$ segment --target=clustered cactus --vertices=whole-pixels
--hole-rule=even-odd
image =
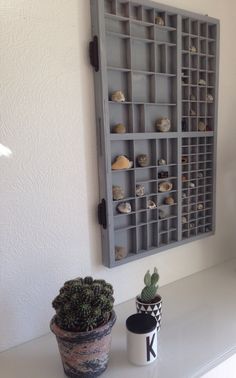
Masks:
[[[140,297],[142,302],[146,303],[150,303],[156,296],[158,288],[157,282],[159,281],[159,275],[156,267],[155,266],[153,274],[151,275],[149,269],[146,273],[144,277],[144,280],[145,286],[142,291]]]
[[[113,286],[104,280],[95,280],[91,277],[86,277],[84,278],[78,278],[65,282],[63,287],[61,288],[58,296],[53,300],[52,305],[56,312],[56,324],[61,328],[68,331],[86,331],[94,329],[107,322],[110,318],[113,307],[114,299],[112,295],[113,293]]]

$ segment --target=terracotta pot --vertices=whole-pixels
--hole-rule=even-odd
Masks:
[[[111,343],[111,331],[116,319],[116,315],[113,310],[110,320],[105,324],[91,331],[83,332],[74,332],[66,331],[57,326],[55,322],[56,315],[51,321],[50,326],[51,330],[56,336],[63,366],[66,375],[73,378],[81,377],[85,378],[90,377],[96,377],[102,374],[106,370],[108,362]]]
[[[154,316],[157,322],[157,331],[159,331],[161,326],[162,310],[162,297],[159,295],[157,295],[154,300],[150,303],[143,303],[138,295],[136,298],[136,308],[138,313],[145,313]]]

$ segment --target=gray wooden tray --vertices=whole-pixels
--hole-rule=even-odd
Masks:
[[[90,57],[94,70],[100,190],[99,220],[102,232],[103,264],[112,267],[165,250],[169,248],[213,234],[215,229],[216,136],[217,120],[219,42],[219,20],[149,1],[105,0],[91,0],[91,11],[93,40],[90,45]],[[118,156],[126,157],[133,162],[132,166],[117,170],[111,169]],[[156,123],[159,118],[169,118],[171,126],[168,132],[157,131]],[[113,200],[113,186],[119,186],[124,192],[122,199]],[[120,213],[118,206],[122,203],[129,203],[131,210],[128,214]],[[121,90],[125,98],[123,102],[114,101],[113,93]],[[147,155],[149,159],[147,166],[140,166],[138,160],[140,155]],[[118,124],[124,124],[126,133],[114,133],[114,127]],[[137,185],[141,185],[144,191],[143,196],[136,196]],[[169,191],[161,192],[164,183],[168,183]],[[155,204],[155,208],[149,209],[150,201]]]

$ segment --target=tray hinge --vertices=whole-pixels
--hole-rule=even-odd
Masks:
[[[108,228],[107,227],[106,209],[106,203],[105,199],[102,199],[101,203],[99,203],[98,208],[98,220],[99,224],[103,226],[104,229]]]
[[[96,73],[97,72],[99,71],[99,62],[98,45],[98,37],[96,36],[95,35],[93,39],[89,44],[89,50],[90,62],[93,67],[94,67]]]

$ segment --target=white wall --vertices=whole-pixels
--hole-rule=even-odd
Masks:
[[[235,235],[235,199],[234,190],[236,179],[234,165],[236,157],[235,142],[235,83],[236,55],[232,40],[235,33],[235,1],[207,0],[172,0],[165,3],[221,18],[221,59],[220,76],[217,211],[217,231],[215,236],[110,270],[101,265],[100,230],[96,220],[96,208],[98,201],[98,183],[96,158],[95,120],[92,70],[89,65],[87,49],[91,34],[89,0],[0,0],[0,49],[1,95],[0,142],[12,149],[12,159],[0,158],[0,331],[0,351],[48,332],[48,324],[52,314],[51,301],[64,281],[79,275],[92,274],[106,279],[113,284],[117,303],[135,296],[141,288],[143,275],[147,268],[157,266],[160,272],[162,285],[227,259],[234,253]]]

